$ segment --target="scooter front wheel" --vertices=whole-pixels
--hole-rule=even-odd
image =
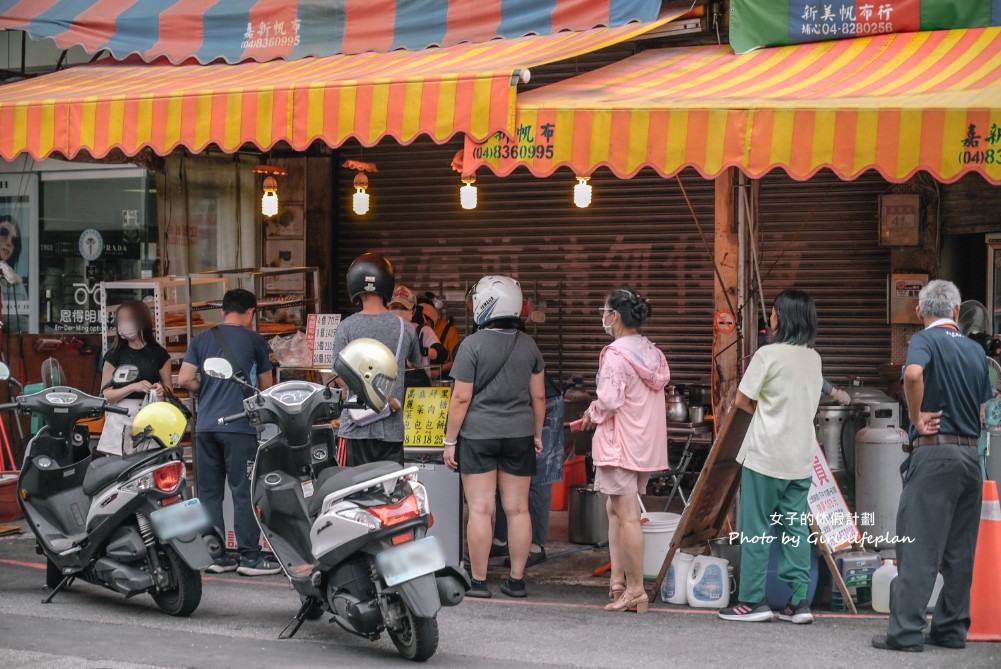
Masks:
[[[438,647],[439,635],[437,620],[433,618],[423,618],[415,616],[405,605],[401,603],[404,614],[401,621],[403,627],[398,631],[388,630],[389,635],[398,651],[405,659],[417,662],[424,662],[434,655]]]
[[[199,572],[191,568],[169,547],[164,547],[163,554],[165,561],[164,567],[169,569],[174,587],[170,590],[162,591],[153,595],[156,604],[163,612],[169,615],[182,617],[188,616],[195,611],[200,603],[202,592],[201,576]]]
[[[55,589],[60,584],[63,579],[63,576],[60,570],[50,559],[46,558],[46,586],[50,591]]]

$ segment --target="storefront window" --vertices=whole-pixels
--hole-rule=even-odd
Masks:
[[[30,303],[28,293],[29,280],[30,230],[29,198],[26,194],[14,193],[0,195],[0,303],[2,303],[2,319],[7,322],[7,328],[13,332],[21,332],[29,327]]]
[[[152,173],[136,168],[106,171],[51,172],[43,174],[39,189],[39,319],[42,332],[99,332],[101,328],[101,309],[98,303],[98,284],[103,281],[129,280],[152,276],[155,268],[157,234],[155,208],[155,184]],[[109,296],[109,302],[115,302],[117,296]]]

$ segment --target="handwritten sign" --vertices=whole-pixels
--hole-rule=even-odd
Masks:
[[[313,367],[331,367],[333,363],[333,351],[336,332],[341,319],[341,314],[309,314],[307,324],[307,342],[312,355]]]
[[[451,389],[446,387],[429,387],[425,388],[408,388],[406,394],[403,412],[405,434],[404,439],[404,447],[443,447]]]
[[[823,542],[832,553],[851,545],[859,540],[859,532],[853,517],[829,467],[825,456],[820,447],[819,443],[815,442],[813,477],[808,498],[810,512],[819,531]]]

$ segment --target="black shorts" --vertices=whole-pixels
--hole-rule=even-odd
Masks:
[[[515,476],[533,476],[536,472],[536,456],[533,436],[513,438],[470,439],[460,438],[456,454],[456,458],[459,464],[459,472],[463,474],[480,474],[499,470]]]

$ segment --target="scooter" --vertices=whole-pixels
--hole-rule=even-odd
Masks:
[[[47,558],[47,596],[42,602],[47,604],[78,577],[129,597],[149,593],[162,611],[174,616],[190,616],[200,603],[202,587],[200,572],[225,552],[223,540],[197,499],[187,496],[184,464],[180,448],[166,448],[155,437],[144,434],[135,439],[150,449],[123,458],[105,457],[93,460],[88,446],[80,443],[74,428],[80,419],[101,417],[104,413],[128,413],[126,409],[107,404],[104,399],[59,385],[30,395],[19,395],[13,402],[0,405],[0,411],[11,410],[43,418],[44,425],[28,444],[18,482],[18,503],[36,539],[36,551]],[[115,372],[118,382],[130,383],[137,369],[121,368]],[[8,380],[19,386],[4,363],[0,363],[0,381]]]
[[[427,491],[417,479],[419,469],[385,461],[349,468],[337,467],[330,423],[345,408],[364,408],[362,404],[346,402],[342,390],[303,381],[288,381],[261,392],[246,384],[255,394],[244,401],[245,412],[219,419],[221,424],[247,418],[253,426],[275,424],[279,433],[260,446],[252,475],[252,499],[258,511],[259,525],[301,601],[301,608],[279,637],[292,638],[306,619],[315,620],[328,612],[339,626],[350,633],[374,640],[385,630],[403,658],[424,662],[436,652],[438,643],[437,614],[441,607],[459,605],[471,583],[460,565],[448,565],[436,537],[426,535],[431,522]],[[207,375],[242,382],[234,377],[232,366],[223,359],[210,359],[202,366]]]

